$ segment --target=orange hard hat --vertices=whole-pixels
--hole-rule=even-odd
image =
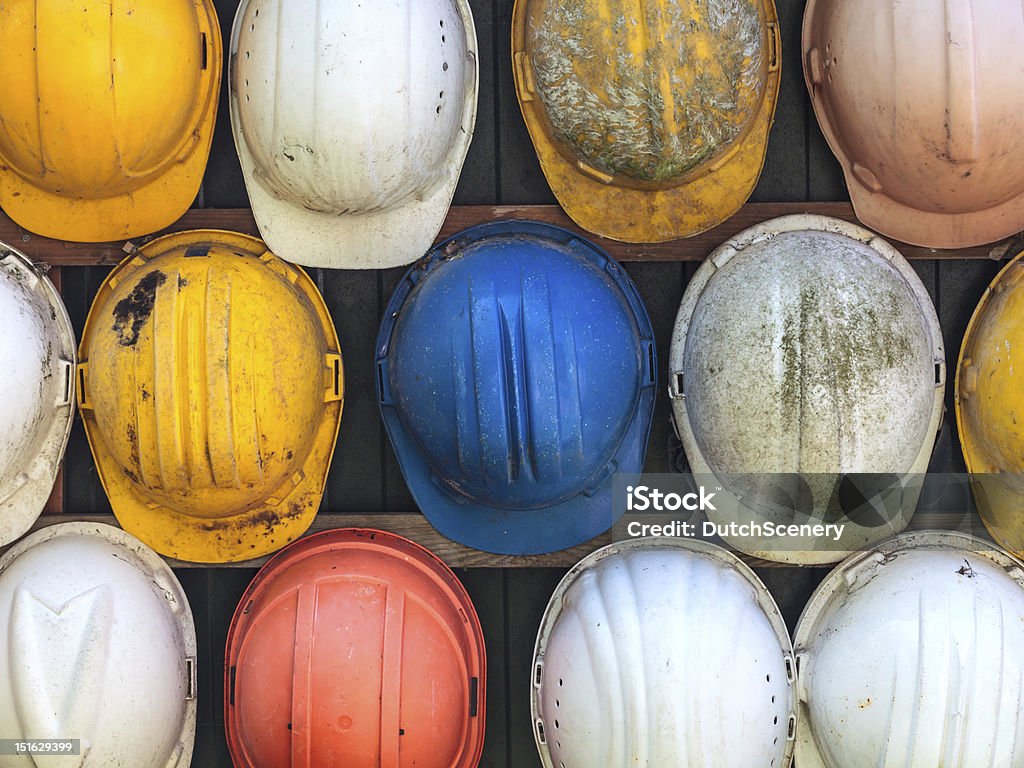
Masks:
[[[481,627],[468,593],[448,567],[431,552],[400,536],[375,530],[340,529],[309,536],[281,550],[257,575],[239,602],[228,633],[225,670],[225,723],[229,748],[235,766],[325,768],[474,768],[480,760],[484,738],[486,657]]]

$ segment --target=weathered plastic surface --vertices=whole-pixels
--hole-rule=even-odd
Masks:
[[[1024,688],[1024,564],[985,541],[953,532],[908,533],[841,564],[818,588],[801,617],[795,633],[800,708],[796,761],[801,768],[1016,768],[1024,751],[1024,732],[1019,717]]]
[[[483,748],[486,692],[486,655],[481,627],[470,598],[452,572],[433,554],[405,538],[375,530],[341,529],[317,534],[289,546],[262,569],[241,599],[228,634],[225,677],[225,725],[234,765],[244,768],[476,768]]]
[[[593,244],[561,228],[533,222],[501,222],[470,228],[439,244],[406,274],[386,309],[377,342],[377,376],[382,415],[410,491],[431,523],[444,535],[474,548],[508,555],[549,552],[579,544],[610,528],[615,520],[611,495],[613,474],[642,471],[655,396],[654,333],[636,287],[619,265]]]
[[[405,265],[421,257],[431,245],[447,213],[474,130],[477,104],[478,68],[476,34],[468,0],[386,0],[379,2],[308,0],[242,0],[234,19],[229,70],[232,126],[250,201],[262,236],[274,252],[292,263],[330,268],[382,268]]]
[[[0,206],[22,227],[48,237],[88,242],[117,240],[159,231],[179,218],[191,205],[199,189],[210,150],[219,94],[222,59],[220,27],[211,0],[159,0],[143,3],[103,0],[25,0],[0,7],[0,50],[4,51],[0,74]]]
[[[72,425],[74,410],[75,339],[72,327],[63,303],[51,282],[20,252],[0,241],[0,317],[3,321],[3,331],[0,335],[0,369],[4,385],[4,404],[0,414],[0,545],[8,544],[26,532],[41,512],[52,490]]]
[[[968,325],[962,344],[957,368],[955,401],[957,425],[966,465],[971,474],[978,514],[995,540],[1018,556],[1024,554],[1024,396],[1020,378],[1021,369],[1014,357],[1024,344],[1024,289],[1021,284],[1024,268],[1022,253],[1014,257],[995,278],[982,297]]]
[[[31,768],[44,765],[59,768],[188,768],[191,762],[196,723],[195,669],[196,638],[190,606],[171,569],[151,550],[122,530],[102,524],[69,523],[43,528],[12,547],[0,560],[0,734],[9,739],[80,739],[80,756],[0,756],[2,768]]]
[[[769,489],[778,473],[801,473],[813,489],[812,506],[804,512],[822,517],[836,512],[831,494],[835,478],[846,473],[920,474],[926,470],[941,417],[945,378],[942,336],[931,300],[915,272],[893,247],[862,227],[826,217],[799,215],[772,220],[746,230],[715,250],[689,283],[677,316],[670,355],[670,390],[676,427],[694,473],[721,480],[725,493],[743,497],[743,521],[795,522],[793,509],[775,509]],[[792,539],[790,548],[773,550],[756,538],[730,538],[728,542],[743,551],[764,558],[796,563],[837,562],[850,552],[900,532],[913,512],[917,495],[910,493],[900,515],[887,526],[862,525],[848,518],[841,545],[814,553],[815,540]],[[723,504],[708,517],[731,523]]]
[[[633,242],[659,242],[699,233],[727,219],[747,200],[760,173],[779,86],[779,46],[774,3],[770,0],[647,0],[639,3],[544,0],[517,0],[514,10],[512,46],[518,98],[545,175],[561,205],[581,227],[606,237]]]
[[[715,545],[688,539],[635,539],[598,550],[573,567],[556,588],[541,623],[535,650],[531,702],[536,740],[543,768],[666,768],[690,766],[713,768],[787,767],[793,754],[796,715],[791,643],[783,618],[765,586],[739,559]]]
[[[807,0],[803,29],[803,61],[805,78],[822,131],[843,168],[856,214],[866,225],[898,240],[936,248],[957,248],[995,241],[1024,229],[1024,112],[1020,109],[1024,81],[1024,20],[1020,0],[866,0],[854,3],[841,0]]]
[[[317,288],[303,271],[280,260],[258,239],[228,232],[192,231],[158,238],[121,263],[108,277],[97,296],[84,329],[80,352],[78,403],[100,475],[120,525],[166,556],[199,562],[233,562],[269,554],[303,534],[317,512],[337,436],[343,400],[343,368],[336,332]]]

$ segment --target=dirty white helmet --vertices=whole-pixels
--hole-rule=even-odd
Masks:
[[[1024,764],[1024,725],[1019,717],[1024,688],[1024,564],[986,541],[962,534],[942,532],[907,533],[842,563],[817,589],[802,615],[795,634],[800,708],[796,761],[800,768],[1015,768]]]
[[[52,490],[68,439],[74,412],[74,393],[75,343],[73,331],[64,306],[52,283],[21,253],[0,241],[0,318],[3,322],[3,331],[0,335],[0,369],[3,373],[4,397],[0,412],[0,546],[12,542],[28,530],[40,514]]]
[[[80,739],[81,757],[46,757],[44,764],[80,768],[188,768],[192,756],[196,715],[195,682],[196,637],[190,606],[172,571],[154,552],[123,530],[102,524],[68,523],[44,528],[13,546],[0,560],[0,735],[8,739]],[[33,764],[20,757],[0,757],[3,768]]]
[[[790,638],[777,606],[759,578],[732,554],[711,544],[688,539],[635,539],[601,548],[573,567],[557,586],[542,620],[535,649],[531,704],[536,742],[544,768],[689,768],[785,768],[791,760],[795,730],[795,701]]]
[[[914,512],[941,418],[946,366],[940,329],[931,298],[910,265],[891,245],[862,227],[826,216],[796,215],[771,220],[741,232],[713,252],[690,281],[678,312],[670,352],[669,390],[675,425],[694,474],[703,485],[722,486],[707,517],[718,524],[788,525],[833,522],[846,525],[839,539],[813,534],[769,538],[746,528],[723,537],[735,548],[758,557],[793,563],[829,563],[901,531]],[[835,492],[852,475],[875,511],[860,503],[863,496]],[[884,475],[880,494],[864,480],[871,474]]]
[[[478,71],[476,35],[468,0],[380,0],[376,2],[293,0],[242,0],[235,17],[230,48],[230,116],[253,215],[268,248],[285,260],[308,266],[340,268],[384,268],[411,263],[428,251],[447,214],[472,136],[476,119]]]

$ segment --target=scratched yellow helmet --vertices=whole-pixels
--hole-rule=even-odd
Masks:
[[[0,207],[26,230],[58,239],[91,242],[121,239],[150,233],[168,226],[188,209],[199,189],[211,143],[219,89],[222,56],[220,31],[212,0],[9,0],[0,6]]]
[[[78,401],[94,458],[114,512],[122,527],[165,556],[199,562],[235,562],[271,553],[300,536],[309,526],[319,506],[339,426],[343,393],[343,370],[337,335],[321,296],[305,272],[277,258],[256,238],[222,231],[190,231],[155,239],[112,270],[93,303],[81,340],[78,373]]]
[[[753,190],[762,167],[779,88],[780,48],[774,0],[515,0],[511,47],[519,102],[545,176],[560,204],[578,225],[599,235],[628,242],[659,242],[697,234],[724,221],[741,207]]]
[[[965,333],[957,369],[955,403],[958,431],[979,514],[995,541],[1019,557],[1024,555],[1024,385],[1024,260],[1023,251],[1012,259],[991,282],[976,308]]]

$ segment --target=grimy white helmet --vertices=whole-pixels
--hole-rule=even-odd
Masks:
[[[174,574],[156,553],[122,530],[102,524],[68,523],[44,528],[14,545],[0,560],[0,736],[19,740],[79,739],[81,757],[43,758],[45,765],[73,765],[77,768],[187,768],[191,762],[196,720],[195,677],[196,638],[190,606]],[[0,767],[34,764],[20,757],[0,757]]]
[[[802,614],[795,633],[800,713],[796,757],[799,768],[1015,768],[1024,764],[1024,724],[1020,715],[1024,684],[1024,564],[988,542],[962,534],[942,532],[907,533],[844,562],[823,581]]]
[[[531,704],[536,742],[544,768],[687,768],[785,768],[791,760],[796,717],[791,643],[783,618],[763,583],[737,557],[716,546],[694,539],[635,539],[601,548],[574,566],[557,586],[541,622],[535,649]]]
[[[241,0],[234,21],[229,69],[231,122],[254,217],[268,247],[285,260],[302,265],[339,268],[385,268],[412,263],[426,252],[440,229],[450,205],[475,126],[478,80],[476,33],[468,0],[379,0],[375,2],[300,0]]]
[[[828,563],[900,532],[914,512],[942,414],[945,368],[941,331],[930,296],[910,265],[891,245],[863,227],[825,216],[795,215],[770,220],[746,230],[724,243],[703,263],[687,287],[678,312],[670,352],[669,388],[675,426],[694,474],[705,485],[721,485],[708,519],[738,532],[722,535],[734,548],[758,557],[793,563]],[[807,529],[794,536],[768,538],[768,526],[816,523],[843,523],[842,537],[819,536]],[[842,494],[844,479],[866,492]],[[765,529],[739,528],[753,523]]]
[[[3,322],[3,332],[0,336],[0,370],[3,376],[4,398],[0,413],[0,545],[10,543],[27,531],[40,514],[52,490],[71,427],[74,410],[75,341],[72,327],[61,299],[53,285],[24,254],[0,241],[0,318]]]

